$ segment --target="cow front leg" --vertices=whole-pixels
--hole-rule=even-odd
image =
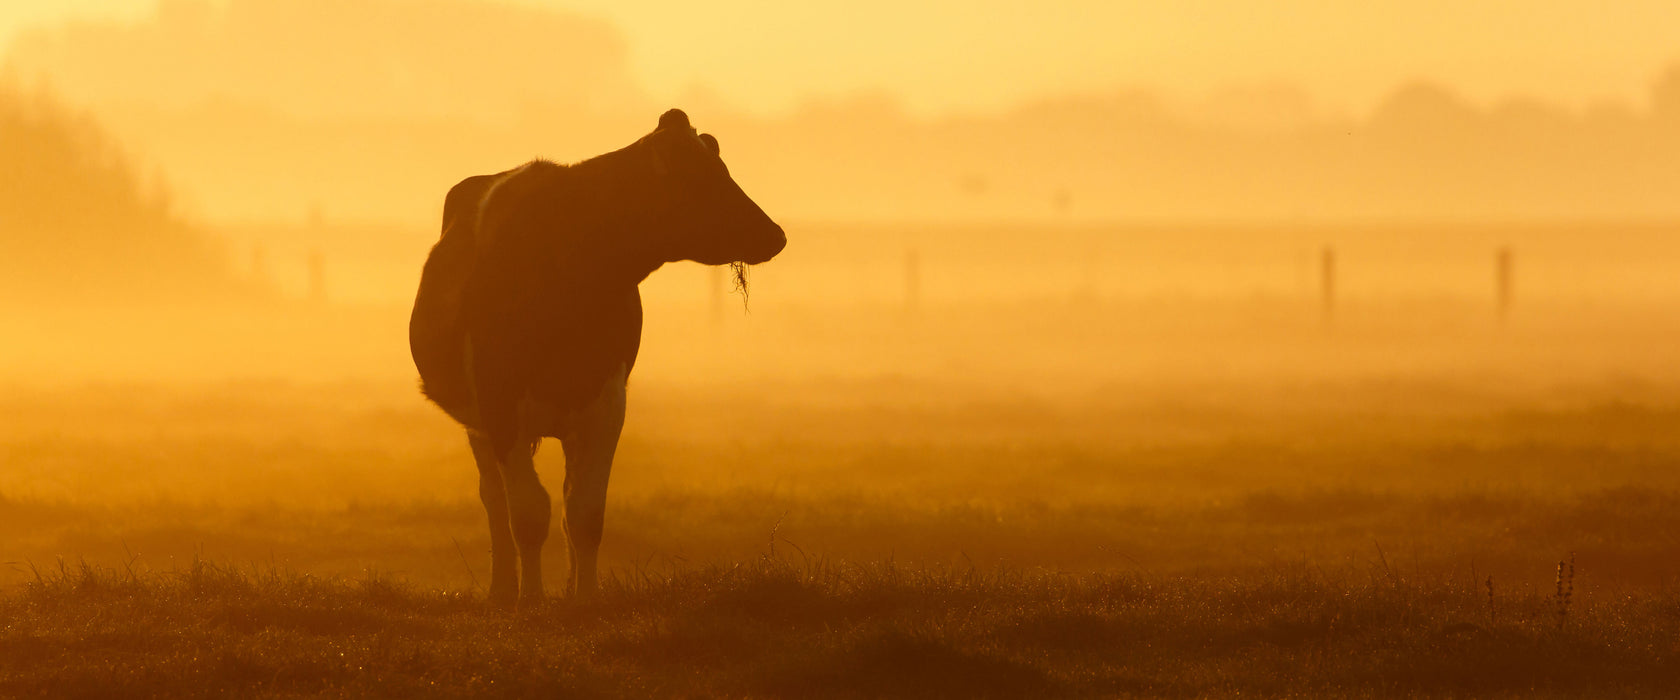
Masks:
[[[534,461],[535,441],[522,441],[515,445],[501,463],[510,516],[512,535],[518,551],[521,571],[520,598],[522,604],[535,603],[543,598],[541,551],[549,530],[552,506],[549,494],[540,481],[535,470]]]
[[[588,460],[581,463],[568,458],[567,475],[564,488],[565,510],[565,530],[571,555],[571,572],[568,586],[579,598],[589,598],[597,592],[598,580],[597,561],[604,525],[604,514],[608,477],[611,465],[610,453],[606,458]]]
[[[491,546],[491,576],[488,598],[494,605],[511,606],[518,596],[517,561],[514,536],[511,527],[507,493],[501,471],[488,437],[469,430],[468,439],[480,475],[479,492],[488,517]]]
[[[625,409],[625,373],[622,367],[608,382],[603,391],[580,416],[577,425],[562,441],[566,459],[566,476],[563,490],[565,502],[565,530],[571,555],[571,572],[569,587],[580,598],[592,597],[598,590],[597,560],[603,531],[607,488],[613,459],[623,424]]]

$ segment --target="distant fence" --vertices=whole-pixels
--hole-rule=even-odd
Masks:
[[[754,272],[755,289],[765,297],[811,304],[865,304],[916,309],[955,304],[1038,300],[1293,299],[1316,306],[1327,320],[1369,300],[1437,300],[1480,305],[1498,319],[1520,314],[1524,304],[1558,301],[1680,302],[1680,226],[1412,227],[1195,228],[913,227],[846,228],[790,229],[790,244],[783,256]],[[650,298],[679,302],[705,283],[674,272],[662,272],[644,286]]]
[[[1300,300],[1331,320],[1363,301],[1392,299],[1442,299],[1483,305],[1498,319],[1519,315],[1526,304],[1558,300],[1680,302],[1680,226],[1632,225],[1518,226],[1338,226],[1264,227],[806,225],[790,224],[788,250],[750,273],[754,298],[778,304],[895,306],[912,312],[955,304],[1058,300],[1077,301],[1176,299],[1206,300],[1264,298]],[[421,264],[437,234],[425,229],[326,227],[322,230],[267,228],[245,238],[252,276],[266,276],[286,296],[369,303],[405,303],[412,299]],[[691,264],[676,264],[654,274],[642,287],[649,304],[691,305],[719,318],[731,315],[728,275]]]

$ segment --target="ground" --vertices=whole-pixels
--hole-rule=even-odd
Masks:
[[[1671,593],[1599,596],[1563,607],[1551,592],[1484,590],[1468,581],[1334,578],[1298,567],[1244,577],[1189,577],[907,568],[890,564],[792,563],[767,557],[733,566],[619,577],[594,602],[557,601],[519,612],[493,611],[467,591],[419,590],[379,576],[332,581],[270,569],[234,570],[202,562],[169,574],[131,575],[127,571],[53,570],[0,602],[7,623],[0,635],[0,695],[56,697],[178,696],[766,697],[832,697],[1581,696],[1665,695],[1680,682],[1680,649],[1672,632],[1680,618],[1680,600]]]
[[[1149,387],[1050,395],[894,380],[803,384],[750,390],[638,383],[609,506],[605,590],[599,601],[558,600],[511,613],[486,606],[487,543],[464,439],[405,383],[258,383],[17,389],[0,401],[0,696],[582,696],[586,697],[1663,696],[1680,683],[1680,395],[1671,385],[1608,381],[1538,389],[1462,378]],[[539,454],[540,471],[554,484],[563,470],[557,448]],[[551,573],[564,567],[558,536],[550,542]]]

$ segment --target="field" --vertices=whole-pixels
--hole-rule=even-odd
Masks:
[[[873,697],[1015,697],[1396,696],[1565,697],[1666,696],[1677,681],[1674,624],[1680,602],[1671,595],[1574,591],[1573,607],[1560,608],[1553,595],[1520,589],[1487,597],[1467,582],[1393,574],[1352,581],[1292,566],[1241,578],[932,570],[892,565],[801,565],[763,559],[733,566],[615,580],[594,603],[557,602],[513,615],[493,612],[465,593],[415,589],[377,576],[330,581],[265,568],[242,573],[200,563],[168,575],[56,571],[0,604],[8,619],[3,692],[20,696],[293,696]]]
[[[1260,269],[1228,267],[1234,286],[1139,291],[1086,283],[1074,258],[1018,262],[1018,285],[958,300],[965,279],[1009,272],[921,248],[925,297],[894,278],[898,254],[855,263],[875,275],[848,304],[802,289],[801,283],[843,290],[850,268],[798,258],[757,271],[749,314],[733,296],[703,297],[704,272],[680,267],[650,283],[647,334],[609,497],[603,597],[506,612],[485,605],[489,544],[462,433],[418,396],[404,350],[402,305],[371,263],[364,278],[390,296],[340,303],[275,300],[175,308],[14,309],[0,386],[0,696],[129,696],[1081,697],[1666,696],[1680,683],[1680,375],[1671,364],[1680,321],[1670,290],[1631,273],[1610,293],[1579,296],[1556,281],[1581,233],[1528,240],[1530,278],[1509,318],[1499,320],[1472,265],[1405,294],[1369,280],[1406,281],[1404,260],[1387,270],[1348,264],[1348,291],[1327,316],[1310,285],[1244,288],[1242,278],[1290,270],[1287,255]],[[1608,257],[1585,262],[1592,274],[1658,269]],[[537,459],[552,488],[565,468],[552,444]],[[557,529],[549,550],[551,581],[564,567]]]
[[[1680,698],[1680,157],[1680,3],[1440,3],[1417,15],[1368,3],[993,3],[695,3],[534,0],[0,0],[0,408],[0,698]],[[467,387],[429,377],[434,395],[478,394],[497,448],[508,398],[521,401],[518,422],[578,435],[568,399],[618,364],[625,294],[639,284],[643,328],[607,495],[599,581],[568,571],[567,491],[582,541],[596,538],[600,440],[572,441],[573,475],[555,439],[534,456],[553,506],[539,595],[534,574],[509,596],[507,556],[491,586],[490,531],[465,430],[422,396],[408,336],[417,287],[443,226],[471,255],[431,269],[417,340],[469,365]],[[514,525],[528,560],[544,507],[521,458],[499,509],[498,550]],[[458,348],[427,328],[474,329]]]
[[[468,454],[446,421],[398,385],[235,384],[176,387],[113,386],[13,392],[5,404],[4,587],[0,589],[0,695],[104,696],[113,688],[160,695],[1003,696],[1662,695],[1680,681],[1680,606],[1674,562],[1680,559],[1680,393],[1666,387],[1605,385],[1514,396],[1471,384],[1363,382],[1202,393],[1132,385],[1131,397],[986,394],[902,381],[855,387],[816,383],[772,391],[639,386],[611,497],[604,561],[611,572],[602,600],[503,613],[484,606],[487,543]],[[564,468],[552,448],[538,455],[551,482]],[[1565,565],[1566,599],[1557,592],[1559,560]]]

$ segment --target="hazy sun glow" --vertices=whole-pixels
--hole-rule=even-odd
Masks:
[[[811,98],[883,90],[900,96],[919,114],[1003,108],[1020,100],[1070,92],[1108,91],[1120,86],[1164,89],[1193,100],[1228,89],[1284,84],[1301,88],[1325,110],[1355,112],[1368,109],[1397,83],[1424,78],[1440,79],[1480,103],[1521,94],[1581,108],[1600,101],[1639,103],[1663,63],[1680,59],[1670,28],[1680,23],[1680,8],[1661,0],[1617,2],[1497,0],[1467,4],[1442,0],[1346,3],[1329,0],[1155,2],[1086,0],[1026,4],[996,0],[950,2],[865,0],[786,3],[734,0],[713,2],[513,0],[519,4],[609,20],[625,40],[636,79],[661,101],[710,92],[752,111],[784,112]],[[132,20],[152,13],[156,0],[20,0],[0,7],[0,35],[69,20]],[[192,5],[196,0],[164,0],[165,7]],[[221,6],[238,0],[205,0]]]
[[[1680,686],[1680,362],[1680,3],[1665,1],[1050,0],[1045,2],[514,0],[10,0],[0,4],[0,551],[0,696],[327,695],[821,697],[1295,696],[1665,696]],[[550,592],[563,593],[577,532],[600,532],[604,604],[526,600],[507,616],[509,558],[492,570],[486,515],[545,556]],[[596,427],[588,447],[469,447],[465,424],[584,426]],[[611,458],[605,527],[561,528],[566,511],[603,512],[573,496]],[[556,534],[494,510],[497,497],[542,513],[532,471],[549,486]],[[641,341],[625,404],[612,383],[634,331],[639,292]],[[528,407],[532,395],[599,387],[586,407]]]

